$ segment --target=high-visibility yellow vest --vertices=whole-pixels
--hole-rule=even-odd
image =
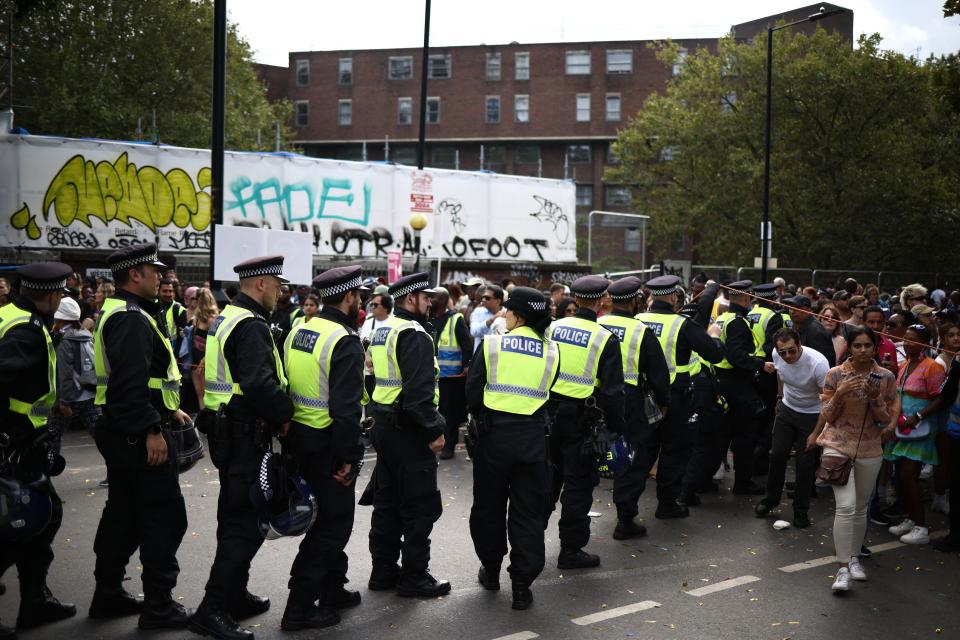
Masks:
[[[164,313],[164,327],[171,342],[177,341],[178,336],[178,328],[176,324],[176,318],[185,308],[178,301],[174,301]]]
[[[372,400],[380,404],[390,405],[396,401],[402,391],[402,380],[396,353],[398,339],[403,332],[410,330],[425,332],[423,328],[418,322],[390,315],[371,335],[368,349],[374,369],[375,387]],[[435,379],[433,405],[439,405],[439,388],[437,382],[439,375],[439,366],[434,356]]]
[[[746,317],[750,323],[751,331],[753,335],[755,347],[754,355],[762,358],[766,355],[764,350],[764,346],[766,341],[766,332],[772,318],[777,315],[774,311],[766,307],[756,304],[750,311]]]
[[[756,352],[756,338],[751,325],[748,319],[733,312],[728,311],[719,316],[715,323],[720,327],[721,331],[720,340],[725,346],[727,339],[727,331],[730,323],[738,317],[742,317],[747,324],[754,342],[754,355]],[[725,356],[723,360],[714,366],[729,370],[735,368]]]
[[[254,313],[237,305],[228,305],[214,321],[207,333],[204,361],[204,408],[218,412],[221,405],[228,405],[234,395],[244,395],[238,384],[233,380],[229,365],[226,359],[224,348],[227,340],[241,321],[257,317]],[[271,345],[280,389],[286,392],[287,382],[279,352],[271,339]]]
[[[165,377],[149,377],[148,388],[160,391],[164,405],[169,411],[174,411],[180,407],[180,391],[181,375],[170,342],[153,317],[138,305],[119,298],[112,297],[106,299],[100,314],[94,336],[95,366],[97,382],[95,405],[106,405],[106,393],[111,370],[103,340],[103,330],[109,320],[114,314],[128,312],[139,312],[148,320],[151,327],[161,340],[168,354],[167,372]]]
[[[449,317],[443,331],[437,338],[437,358],[441,378],[461,375],[463,370],[461,346],[458,341],[455,330],[456,323],[463,318],[462,314],[456,313]]]
[[[647,327],[643,322],[635,318],[616,315],[606,315],[598,320],[600,324],[618,337],[620,341],[625,383],[637,385],[640,379],[640,346]]]
[[[784,311],[780,313],[784,327],[791,328],[793,327],[793,322],[788,312]]]
[[[293,420],[316,429],[327,428],[332,422],[329,412],[330,392],[329,388],[330,364],[335,346],[350,333],[343,325],[320,317],[314,317],[291,333],[284,346],[284,364],[288,374],[289,392],[294,408]],[[363,370],[361,366],[356,372],[358,385],[363,385]]]
[[[549,388],[557,374],[559,366],[559,351],[555,343],[546,341],[529,327],[523,326],[504,335],[486,335],[483,344],[487,379],[483,397],[484,406],[490,409],[521,415],[532,415],[549,400]]]
[[[573,316],[555,321],[549,328],[548,340],[556,342],[561,358],[559,372],[552,388],[556,393],[576,399],[583,399],[591,396],[599,382],[597,377],[600,356],[612,333],[596,322]]]
[[[683,325],[688,319],[683,316],[673,313],[664,313],[647,312],[636,314],[635,318],[639,320],[651,330],[657,338],[663,351],[667,364],[671,384],[675,381],[677,374],[687,373],[691,378],[699,373],[700,369],[699,358],[693,360],[693,353],[686,363],[679,363],[677,353],[678,338]]]
[[[10,394],[8,407],[11,412],[25,416],[36,430],[46,425],[49,412],[56,399],[56,356],[51,337],[45,326],[41,324],[47,351],[48,366],[47,371],[48,386],[47,391],[32,403],[20,400]],[[9,330],[16,326],[30,322],[32,313],[19,307],[14,303],[0,307],[0,342],[5,337]]]

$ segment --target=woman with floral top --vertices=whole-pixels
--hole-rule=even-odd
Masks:
[[[812,433],[807,443],[808,449],[821,445],[824,455],[843,455],[853,460],[848,481],[844,486],[833,486],[835,498],[834,542],[839,566],[832,588],[834,592],[848,592],[850,580],[866,580],[866,575],[857,557],[865,532],[868,506],[882,461],[882,439],[890,438],[896,423],[893,417],[896,401],[896,385],[892,373],[878,365],[874,359],[878,337],[866,326],[853,326],[848,331],[849,360],[827,372],[821,398],[822,425]]]

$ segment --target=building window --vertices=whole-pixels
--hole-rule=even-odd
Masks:
[[[607,74],[627,74],[632,73],[632,50],[627,49],[625,50],[607,50]]]
[[[296,72],[296,80],[297,86],[308,86],[310,81],[310,75],[309,60],[297,60],[295,64]]]
[[[398,125],[411,125],[413,117],[412,108],[412,98],[408,97],[398,98]]]
[[[485,100],[485,123],[499,123],[500,121],[501,102],[499,96],[487,96]]]
[[[341,126],[352,126],[352,100],[348,99],[343,99],[338,101],[338,124]]]
[[[607,94],[605,104],[606,105],[605,112],[607,121],[619,121],[621,118],[621,98],[620,94]]]
[[[336,156],[340,159],[354,161],[364,161],[362,145],[351,145],[341,150]]]
[[[515,116],[515,121],[523,123],[529,122],[529,115],[530,101],[528,95],[516,95],[514,108]]]
[[[399,80],[412,79],[413,75],[413,60],[412,56],[391,56],[388,60],[388,69],[389,79],[394,80]]]
[[[729,112],[733,111],[736,105],[737,101],[737,96],[736,92],[731,92],[721,97],[721,106],[724,111]]]
[[[570,164],[591,164],[591,152],[590,145],[569,145],[567,148],[567,159]]]
[[[620,157],[615,153],[613,143],[607,146],[606,165],[620,165]]]
[[[672,146],[665,146],[660,150],[659,155],[659,160],[662,162],[668,162],[674,160],[675,156],[676,148]]]
[[[537,145],[518,145],[516,148],[516,162],[519,164],[538,164],[540,160],[540,147]]]
[[[607,206],[629,206],[631,202],[631,195],[629,187],[618,185],[605,185],[605,202]]]
[[[566,75],[590,75],[591,55],[589,51],[566,51]]]
[[[501,53],[486,53],[486,79],[489,81],[497,81],[501,80]]]
[[[506,155],[505,147],[501,145],[488,145],[484,146],[483,163],[482,169],[494,171],[502,171],[505,165]]]
[[[431,152],[432,158],[431,166],[438,168],[442,168],[451,169],[455,168],[456,151],[456,147],[450,146],[439,146],[432,148]]]
[[[426,122],[429,124],[438,124],[440,121],[440,97],[428,97],[426,105]]]
[[[530,76],[530,54],[527,52],[519,52],[515,54],[515,80],[529,80]]]
[[[592,206],[593,200],[593,184],[576,184],[576,206],[588,207]]]
[[[340,58],[338,66],[338,84],[343,85],[352,85],[352,58]]]
[[[428,78],[433,79],[447,79],[451,77],[452,73],[452,67],[451,56],[448,54],[438,54],[436,55],[430,55],[428,59]]]
[[[681,48],[678,52],[677,57],[674,62],[672,70],[672,76],[679,76],[681,73],[685,63],[688,53],[686,49]]]
[[[590,94],[576,94],[576,122],[590,122]]]
[[[297,101],[295,104],[295,127],[307,127],[309,123],[309,101]]]
[[[415,146],[411,146],[397,146],[392,148],[393,155],[392,159],[394,163],[413,166],[417,164],[417,150]]]
[[[636,227],[629,227],[625,229],[624,240],[624,253],[634,253],[642,251],[642,234],[640,229]]]

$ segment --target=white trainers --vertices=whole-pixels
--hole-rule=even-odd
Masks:
[[[725,476],[725,465],[721,462],[720,466],[713,476],[713,480],[718,481],[722,481]]]
[[[900,541],[905,544],[915,544],[917,545],[928,544],[930,540],[929,536],[928,527],[914,526],[909,532],[900,537]]]
[[[947,493],[942,495],[935,495],[932,501],[931,510],[935,512],[939,512],[949,516],[949,501]]]
[[[920,476],[921,479],[928,479],[933,476],[934,470],[933,465],[928,464],[924,464],[921,469]]]
[[[889,533],[895,536],[901,536],[906,534],[911,531],[914,527],[914,522],[909,519],[904,519],[901,523],[895,525],[888,528]]]
[[[858,556],[851,556],[849,563],[849,570],[850,576],[853,580],[862,581],[867,580],[867,576],[860,561]]]
[[[832,585],[832,590],[834,593],[841,592],[847,592],[850,588],[850,572],[846,567],[842,567],[837,570],[835,579]]]

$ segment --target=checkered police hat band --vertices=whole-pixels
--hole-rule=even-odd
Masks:
[[[66,287],[66,278],[56,281],[36,281],[21,277],[21,286],[27,288],[35,290],[55,291],[63,289]]]
[[[637,291],[627,294],[615,295],[611,294],[611,300],[628,300],[636,297],[639,293],[639,291]]]
[[[259,266],[248,269],[244,269],[237,272],[239,279],[264,276],[274,276],[281,277],[283,266],[282,264],[272,264],[274,265]]]
[[[654,295],[669,295],[677,291],[676,285],[672,285],[668,287],[655,287],[651,288],[651,293]]]
[[[331,297],[339,295],[362,286],[362,279],[358,276],[343,283],[338,284],[325,288],[319,289],[319,295],[322,297]]]
[[[121,272],[134,267],[144,264],[152,263],[158,261],[158,254],[155,252],[151,254],[142,254],[138,256],[134,256],[121,261],[115,264],[110,267],[112,272]]]
[[[776,295],[776,291],[754,291],[753,294],[755,296],[766,299],[775,299],[777,294]]]
[[[594,299],[594,298],[598,299],[602,297],[605,291],[587,293],[575,291],[573,293],[575,297],[586,299]]]
[[[527,301],[527,306],[533,310],[538,312],[542,312],[546,311],[546,301]]]
[[[395,298],[397,298],[426,289],[429,287],[428,281],[419,281],[404,286],[390,294]]]

